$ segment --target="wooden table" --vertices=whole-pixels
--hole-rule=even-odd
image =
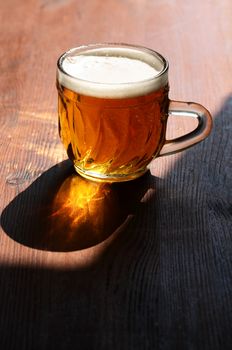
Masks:
[[[1,1],[0,100],[1,152],[0,183],[1,199],[0,264],[0,349],[168,349],[232,349],[232,94],[232,2],[228,0],[217,1],[150,0],[88,0],[37,0],[26,1],[9,0]],[[57,127],[57,94],[55,86],[56,59],[65,49],[91,42],[127,42],[151,47],[168,58],[170,65],[170,98],[198,102],[210,109],[214,120],[214,128],[208,140],[184,152],[152,161],[151,173],[131,183],[111,186],[91,184],[75,176],[58,136]],[[169,124],[169,136],[184,133],[191,126],[185,121]],[[86,219],[86,200],[79,197],[83,194],[93,194]]]

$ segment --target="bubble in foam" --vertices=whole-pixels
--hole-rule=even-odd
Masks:
[[[76,56],[66,57],[63,62],[63,68],[65,72],[74,77],[80,79],[96,83],[118,84],[123,83],[129,83],[138,82],[154,78],[160,72],[146,63],[137,59],[133,59],[125,57],[101,56],[90,56],[80,55]]]

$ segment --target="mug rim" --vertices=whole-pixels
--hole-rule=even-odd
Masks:
[[[169,64],[166,58],[158,52],[150,48],[144,46],[124,43],[117,43],[92,43],[71,48],[60,55],[57,61],[57,79],[60,84],[78,93],[78,92],[83,93],[83,91],[75,90],[75,84],[80,84],[80,86],[95,90],[95,93],[91,94],[92,96],[101,97],[106,94],[107,95],[107,89],[115,88],[124,91],[122,94],[120,92],[116,93],[115,97],[124,97],[126,89],[128,91],[129,97],[136,97],[136,94],[131,92],[137,87],[144,88],[144,94],[148,94],[148,85],[153,86],[156,82],[157,88],[151,88],[151,92],[163,87],[168,84],[168,74]],[[62,64],[66,57],[71,56],[75,53],[78,55],[93,51],[94,52],[105,50],[103,49],[113,51],[122,51],[130,50],[135,53],[144,53],[144,56],[150,57],[150,61],[156,57],[162,65],[161,70],[153,77],[134,82],[119,82],[121,83],[98,82],[82,79],[72,75],[65,71]],[[149,64],[148,59],[143,61]],[[98,92],[103,89],[104,93]],[[142,95],[139,92],[137,96]],[[124,56],[128,58],[128,55]],[[105,96],[106,98],[110,96]]]

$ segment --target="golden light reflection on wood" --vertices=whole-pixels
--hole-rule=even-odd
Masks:
[[[133,215],[137,208],[141,203],[147,191],[147,185],[143,178],[135,181],[121,184],[115,184],[92,182],[83,178],[76,174],[71,174],[61,185],[55,196],[51,206],[51,214],[48,219],[49,223],[49,229],[45,237],[46,243],[51,250],[75,250],[88,248],[101,242],[114,233],[123,229]]]
[[[80,249],[100,242],[108,236],[113,230],[115,226],[115,222],[118,218],[118,199],[113,190],[111,185],[102,183],[96,183],[88,181],[76,175],[72,175],[66,179],[55,196],[52,206],[52,213],[50,219],[51,223],[50,234],[51,238],[55,240],[55,244],[57,245],[59,239],[61,244],[68,246],[75,244]]]

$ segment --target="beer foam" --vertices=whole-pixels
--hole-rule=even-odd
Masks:
[[[135,47],[97,47],[95,50],[86,48],[86,52],[81,48],[72,49],[61,56],[58,62],[57,79],[60,84],[69,89],[81,94],[90,96],[106,98],[121,98],[134,97],[150,93],[166,85],[168,81],[167,69],[167,65],[161,57],[153,51],[148,50],[145,52]]]
[[[70,75],[79,79],[85,80],[96,83],[104,83],[115,84],[137,82],[145,80],[154,78],[160,72],[146,63],[139,60],[125,57],[94,56],[90,56],[78,55],[80,56],[68,57],[63,61],[63,67],[64,71]]]

